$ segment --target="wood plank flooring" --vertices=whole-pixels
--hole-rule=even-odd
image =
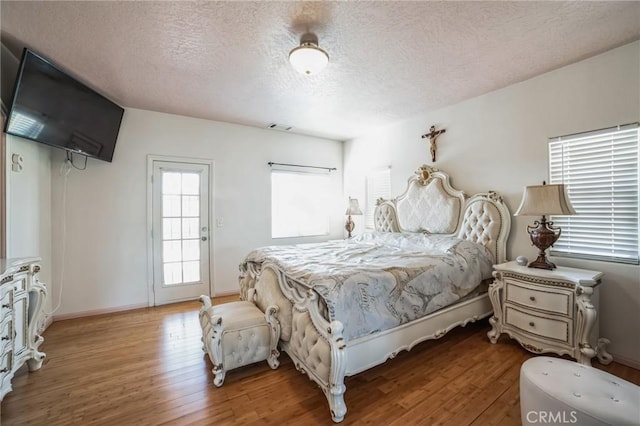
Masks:
[[[56,322],[44,332],[45,341],[41,348],[47,355],[43,368],[30,374],[24,366],[14,378],[13,389],[2,402],[2,425],[207,425],[242,425],[282,424],[332,425],[326,398],[319,388],[296,370],[286,354],[281,355],[281,368],[272,370],[263,362],[229,372],[223,387],[217,388],[212,384],[211,364],[201,349],[197,301]],[[420,344],[383,365],[347,379],[346,403],[348,411],[343,424],[399,425],[520,425],[518,380],[520,365],[532,355],[504,335],[496,345],[490,344],[486,336],[489,326],[485,320],[453,331],[441,339]],[[596,366],[640,385],[640,371],[615,363],[605,367],[595,362]],[[236,296],[217,299],[214,303],[236,300]]]

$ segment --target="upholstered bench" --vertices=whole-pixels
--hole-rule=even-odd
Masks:
[[[564,359],[540,356],[532,358],[523,363],[520,372],[520,389],[521,419],[523,425],[557,424],[598,425],[640,425],[640,387],[601,370]]]
[[[210,297],[202,295],[199,300],[203,303],[199,313],[200,322],[203,332],[202,338],[204,351],[208,354],[213,365],[214,383],[218,387],[222,386],[227,371],[256,362],[266,360],[273,370],[279,366],[277,345],[280,335],[280,325],[275,315],[278,310],[277,306],[269,306],[264,314],[253,302],[241,301],[212,306]]]

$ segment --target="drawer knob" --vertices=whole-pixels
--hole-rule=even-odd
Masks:
[[[534,322],[529,322],[529,326],[531,327],[535,327],[535,326]]]
[[[530,301],[535,302],[536,300],[537,299],[533,296],[530,296]]]

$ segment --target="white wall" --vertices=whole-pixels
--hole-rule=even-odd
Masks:
[[[52,275],[51,254],[51,173],[50,148],[41,144],[13,136],[7,134],[6,143],[7,162],[6,166],[7,180],[7,258],[26,257],[40,257],[42,268],[38,278],[48,286],[49,294],[51,294],[51,279]],[[12,154],[20,154],[23,159],[21,171],[12,171]],[[48,297],[45,306],[45,312],[51,312],[51,297]]]
[[[512,212],[517,208],[525,185],[538,184],[548,178],[547,141],[550,137],[597,129],[640,120],[640,42],[635,42],[543,75],[443,109],[411,118],[349,142],[345,145],[345,193],[364,199],[363,173],[372,168],[392,165],[392,194],[399,195],[405,188],[407,179],[420,164],[431,164],[428,141],[420,138],[433,124],[448,131],[438,139],[437,159],[435,166],[451,174],[453,186],[471,194],[492,189],[502,193]],[[600,299],[600,317],[601,335],[612,340],[610,350],[621,360],[640,366],[640,267],[612,263],[554,258],[557,264],[605,271]],[[534,257],[536,250],[532,247],[525,229],[535,218],[514,216],[507,255],[512,259],[519,255]]]
[[[112,164],[90,159],[86,171],[73,170],[67,180],[66,239],[61,235],[63,178],[57,173],[64,156],[63,151],[56,151],[52,165],[53,199],[54,277],[60,275],[62,242],[66,240],[62,305],[58,315],[68,315],[148,305],[147,240],[147,158],[148,154],[209,159],[214,161],[213,217],[224,218],[224,226],[217,229],[213,223],[212,276],[215,294],[238,292],[238,265],[250,250],[262,245],[318,241],[327,238],[288,239],[272,240],[270,232],[270,170],[267,161],[334,167],[339,171],[333,172],[336,200],[329,238],[341,238],[346,203],[342,195],[342,142],[332,141],[280,132],[133,109],[126,109]],[[54,285],[57,289],[59,284],[54,278]]]

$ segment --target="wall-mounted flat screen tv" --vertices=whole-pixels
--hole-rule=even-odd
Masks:
[[[14,89],[11,106],[5,129],[6,133],[29,139],[98,159],[111,163],[124,109],[62,71],[53,63],[25,47]]]

